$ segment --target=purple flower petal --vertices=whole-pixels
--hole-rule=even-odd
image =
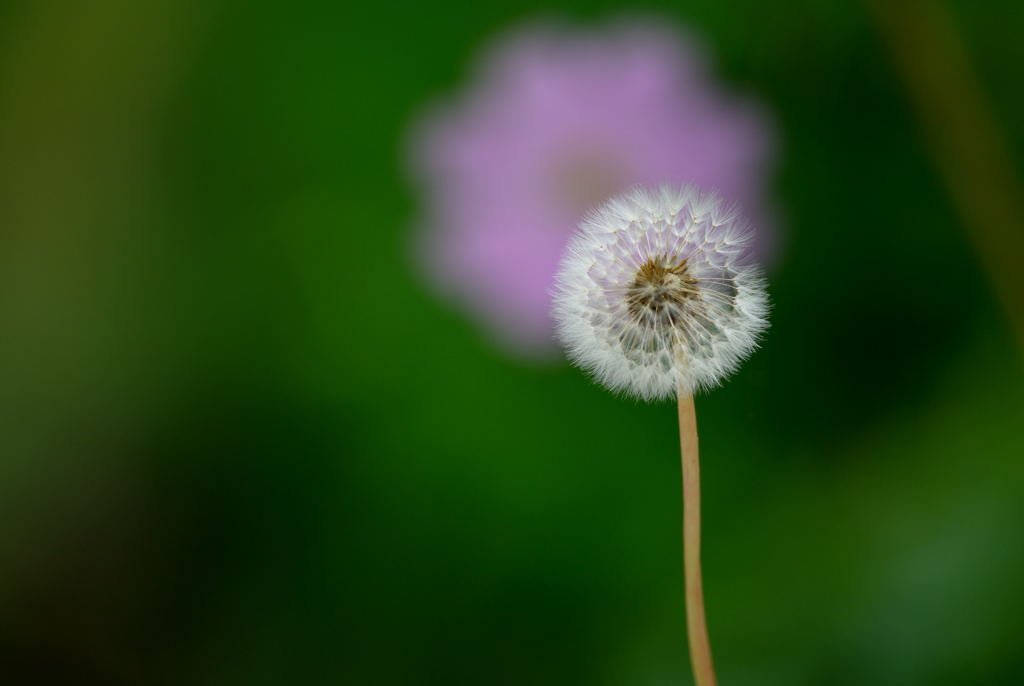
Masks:
[[[764,191],[775,139],[765,111],[752,101],[729,94],[712,80],[703,51],[694,40],[653,22],[615,22],[602,29],[587,31],[536,25],[510,32],[483,54],[475,78],[459,97],[435,107],[414,125],[410,154],[412,173],[424,196],[423,216],[418,225],[417,255],[432,283],[479,318],[505,348],[524,355],[547,358],[557,350],[549,314],[553,276],[567,240],[583,215],[612,195],[636,184],[694,183],[742,205],[758,231],[754,247],[763,257],[772,250],[773,234]]]

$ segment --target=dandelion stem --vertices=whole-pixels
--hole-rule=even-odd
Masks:
[[[678,408],[682,469],[684,571],[688,639],[693,673],[697,686],[716,686],[717,682],[714,672],[705,615],[700,557],[700,487],[698,439],[694,401],[692,395],[680,388],[678,395]]]

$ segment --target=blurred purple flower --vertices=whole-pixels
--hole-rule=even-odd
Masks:
[[[550,318],[550,290],[560,254],[582,215],[608,197],[634,184],[689,183],[718,191],[726,200],[739,202],[757,230],[756,248],[764,258],[772,250],[773,232],[764,193],[775,139],[770,120],[757,104],[728,94],[712,79],[700,45],[659,23],[630,21],[587,32],[536,25],[510,33],[485,52],[473,83],[459,99],[434,107],[413,127],[411,162],[415,179],[425,192],[425,216],[420,220],[417,253],[431,280],[448,295],[475,313],[507,348],[524,355],[545,356],[556,350]]]

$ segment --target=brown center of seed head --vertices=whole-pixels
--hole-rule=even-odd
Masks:
[[[639,321],[648,324],[653,324],[667,317],[670,324],[674,318],[673,314],[676,309],[684,306],[687,301],[698,296],[698,281],[689,272],[686,259],[670,258],[666,256],[651,257],[640,267],[626,293],[626,302],[629,312],[637,317]]]

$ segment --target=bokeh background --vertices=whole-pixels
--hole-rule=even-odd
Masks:
[[[699,37],[713,56],[715,77],[760,101],[773,118],[777,140],[770,190],[780,242],[770,274],[773,326],[762,347],[727,386],[698,399],[704,462],[705,582],[711,635],[721,682],[730,686],[1024,684],[1024,375],[1011,317],[1016,294],[991,267],[1024,267],[1019,224],[972,221],[970,194],[992,189],[1012,209],[1022,193],[997,163],[959,168],[945,141],[998,140],[997,157],[1018,168],[1024,155],[1023,4],[1014,2],[919,4],[892,25],[878,5],[825,1],[688,0],[629,7],[613,2],[419,4],[168,0],[6,1],[0,5],[0,684],[574,684],[655,686],[690,683],[682,602],[675,408],[615,398],[557,359],[539,362],[507,354],[469,313],[428,286],[410,255],[423,200],[408,174],[409,127],[427,103],[463,88],[479,52],[513,26],[545,16],[585,27],[626,11],[654,12]],[[973,71],[950,77],[949,99],[931,105],[899,62],[930,44],[903,36],[936,9],[961,41]],[[965,80],[992,117],[980,133],[972,117],[941,117]],[[1003,248],[1001,262],[979,258],[979,231]]]

